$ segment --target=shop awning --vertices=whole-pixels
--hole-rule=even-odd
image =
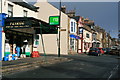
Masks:
[[[36,34],[41,34],[41,31],[42,31],[42,34],[57,34],[57,28],[55,26],[51,26],[47,23],[41,20],[36,19],[32,17],[7,17],[5,20],[5,25],[4,30],[9,30],[18,29],[31,28],[35,30],[36,32]],[[43,29],[41,30],[39,29]]]
[[[72,34],[70,34],[70,38],[80,39],[80,37],[76,35]]]

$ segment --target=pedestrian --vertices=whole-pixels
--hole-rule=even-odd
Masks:
[[[16,46],[16,52],[18,57],[20,57],[20,47],[18,46]]]

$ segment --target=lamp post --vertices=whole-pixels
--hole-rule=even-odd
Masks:
[[[110,33],[110,29],[108,32],[108,47],[110,47],[110,35],[111,37]]]
[[[58,32],[59,36],[58,45],[58,57],[60,57],[60,34],[61,30],[60,32],[61,26],[61,0],[60,1],[60,5],[59,8],[60,6],[59,15],[59,25],[58,29],[59,27]]]

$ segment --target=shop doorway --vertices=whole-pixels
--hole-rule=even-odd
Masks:
[[[10,54],[17,54],[18,56],[19,58],[21,54],[23,54],[29,57],[31,53],[33,50],[33,34],[24,33],[20,32],[12,31],[6,31],[6,35],[5,38],[6,36],[5,43],[5,51],[4,56],[6,56]]]

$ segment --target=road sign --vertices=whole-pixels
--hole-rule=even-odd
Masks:
[[[3,27],[4,26],[4,22],[6,18],[6,14],[4,13],[1,14],[0,12],[0,28],[2,26]]]
[[[49,19],[49,25],[60,25],[60,17],[58,16],[50,16]]]

